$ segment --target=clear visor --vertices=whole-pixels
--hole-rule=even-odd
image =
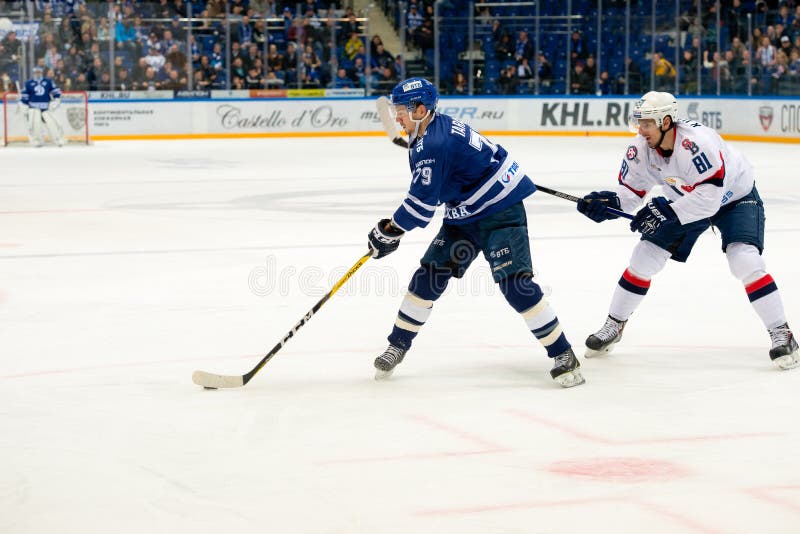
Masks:
[[[638,133],[641,119],[642,120],[641,111],[634,111],[629,115],[628,122],[629,130],[633,133]]]
[[[397,104],[392,106],[392,109],[394,117],[398,117],[403,118],[407,117],[409,115],[409,111],[406,105],[402,104]]]

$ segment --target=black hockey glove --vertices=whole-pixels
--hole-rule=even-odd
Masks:
[[[605,208],[609,207],[617,209],[621,209],[620,200],[616,193],[608,191],[602,191],[598,192],[593,192],[583,197],[577,204],[577,210],[592,220],[598,223],[608,220],[620,218],[614,214]]]
[[[640,231],[643,234],[653,234],[663,225],[670,224],[678,222],[678,217],[669,205],[670,201],[663,197],[653,197],[646,205],[637,212],[630,224],[630,228],[632,232]]]
[[[395,251],[399,246],[399,242],[405,231],[398,228],[391,223],[390,219],[381,219],[371,231],[368,235],[368,246],[372,253],[372,257],[377,259],[385,257]]]

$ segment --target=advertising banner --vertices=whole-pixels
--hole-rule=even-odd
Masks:
[[[237,98],[241,92],[212,92],[211,99],[205,100],[207,93],[182,92],[182,98],[163,100],[162,92],[92,92],[89,126],[91,137],[97,140],[110,139],[221,137],[327,136],[380,135],[384,133],[375,105],[375,99],[345,97],[349,92],[340,93],[343,98],[309,98],[307,92],[298,93],[288,90],[275,91],[244,91],[250,98]],[[452,116],[489,135],[629,135],[628,117],[637,98],[512,97],[458,98],[442,97],[437,110]],[[800,142],[800,98],[750,99],[679,97],[679,116],[714,128],[728,139]]]

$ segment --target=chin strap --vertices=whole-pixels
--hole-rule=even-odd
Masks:
[[[660,129],[661,134],[660,139],[655,148],[664,153],[669,152],[671,156],[672,150],[661,149],[661,145],[666,135],[669,132],[674,129],[674,124],[672,121],[670,127],[666,130],[662,130]]]
[[[420,128],[421,123],[430,116],[432,116],[433,110],[428,110],[425,115],[421,119],[415,120],[409,115],[410,120],[415,123],[415,128],[413,134],[409,132],[409,146],[416,138]]]

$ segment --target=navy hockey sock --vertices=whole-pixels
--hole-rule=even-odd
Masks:
[[[555,313],[544,298],[541,288],[533,280],[529,274],[521,274],[506,278],[498,282],[501,291],[509,303],[517,312],[521,314],[529,329],[545,348],[549,357],[554,357],[572,348],[562,330],[558,319]]]
[[[402,303],[393,328],[387,340],[394,346],[407,350],[411,347],[413,340],[430,315],[434,301],[438,299],[446,288],[452,272],[448,269],[437,269],[429,265],[422,265],[413,275],[406,295]]]

